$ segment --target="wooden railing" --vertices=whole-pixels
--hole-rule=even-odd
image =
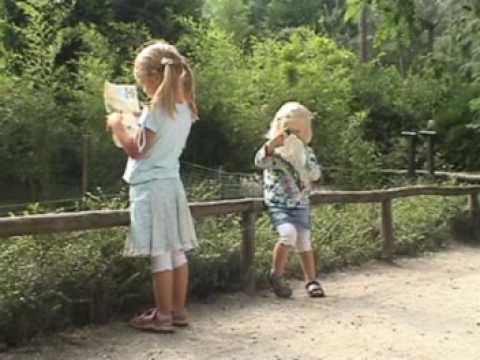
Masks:
[[[480,182],[480,173],[457,172],[453,172],[437,170],[434,171],[432,175],[428,170],[415,169],[415,175],[428,176],[432,176],[436,178],[443,179],[457,180],[469,183],[476,183]],[[383,169],[377,170],[375,172],[384,174],[389,175],[409,175],[409,171],[402,169]]]
[[[385,259],[391,259],[394,253],[394,234],[392,208],[392,201],[397,198],[426,195],[447,196],[469,195],[471,222],[476,223],[479,209],[478,198],[480,191],[480,185],[470,185],[468,186],[421,186],[394,188],[368,191],[332,191],[316,192],[311,195],[311,202],[314,206],[326,203],[379,203],[381,207],[381,216],[383,243],[382,254]],[[72,231],[87,230],[129,225],[129,210],[95,210],[71,213],[49,214],[0,218],[0,237]],[[190,203],[190,208],[193,216],[198,219],[204,217],[240,213],[242,217],[241,266],[243,288],[248,293],[253,293],[255,282],[255,270],[254,266],[255,248],[255,225],[258,214],[264,210],[262,198],[247,198],[245,199],[194,203]]]

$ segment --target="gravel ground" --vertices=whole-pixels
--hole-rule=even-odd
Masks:
[[[452,244],[449,249],[436,253],[428,253],[421,257],[397,259],[394,265],[375,261],[361,267],[333,273],[322,279],[328,296],[323,299],[311,299],[307,297],[301,282],[293,281],[294,297],[288,300],[277,299],[268,291],[259,291],[254,298],[238,293],[218,296],[212,304],[191,303],[192,326],[169,335],[137,332],[122,322],[113,322],[105,326],[78,329],[33,342],[29,346],[0,353],[1,360],[101,360],[238,359],[286,360],[305,359],[389,359],[431,359],[480,360],[480,248]]]

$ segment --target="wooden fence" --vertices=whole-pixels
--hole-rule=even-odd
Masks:
[[[475,183],[480,183],[480,173],[457,172],[453,172],[436,170],[432,173],[427,170],[415,169],[415,174],[423,176],[432,176],[439,179],[446,180],[455,180],[460,182]],[[375,172],[383,174],[392,175],[400,175],[409,176],[409,170],[399,169],[382,169],[380,170],[375,170]]]
[[[475,224],[478,218],[479,205],[478,198],[480,191],[480,185],[469,185],[467,186],[416,186],[367,191],[330,191],[316,192],[311,195],[311,202],[314,206],[326,203],[339,203],[343,204],[356,203],[379,203],[381,207],[381,225],[383,240],[382,254],[385,259],[391,259],[394,253],[394,233],[392,207],[392,201],[397,198],[426,195],[445,196],[452,196],[469,195],[470,219]],[[129,225],[129,215],[128,210],[96,210],[71,213],[50,214],[0,218],[0,238],[13,236],[60,232],[86,230]],[[242,283],[244,290],[248,293],[254,292],[255,278],[254,260],[255,254],[255,226],[257,215],[264,210],[262,199],[256,198],[248,198],[237,200],[229,200],[195,203],[190,203],[190,208],[194,218],[240,213],[242,218],[241,223],[242,230],[241,249],[241,261]]]

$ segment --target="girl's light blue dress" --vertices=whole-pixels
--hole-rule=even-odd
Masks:
[[[144,145],[145,128],[155,132],[154,143],[141,159],[129,158],[123,178],[130,186],[130,209],[131,225],[124,252],[126,256],[156,256],[167,252],[180,250],[187,251],[197,246],[197,239],[191,214],[179,172],[179,158],[185,146],[193,120],[193,116],[187,104],[183,103],[176,106],[176,112],[174,119],[159,106],[144,110],[139,121],[141,134],[139,146],[141,150]]]

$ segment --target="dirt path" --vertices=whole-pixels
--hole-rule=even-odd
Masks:
[[[389,359],[432,359],[480,360],[480,249],[455,244],[451,249],[419,258],[398,260],[395,266],[376,262],[345,272],[337,272],[325,277],[324,284],[329,297],[315,301],[306,297],[301,282],[295,282],[294,299],[281,301],[265,291],[252,298],[239,294],[222,296],[212,304],[193,304],[190,309],[195,322],[190,329],[182,330],[173,335],[162,335],[137,332],[118,322],[104,327],[80,330],[73,333],[57,336],[48,343],[1,354],[0,359],[11,360],[81,360],[97,360],[238,359],[286,360],[303,359]]]

